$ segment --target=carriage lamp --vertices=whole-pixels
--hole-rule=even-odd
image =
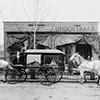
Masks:
[[[18,50],[17,53],[17,63],[19,63],[20,52]]]

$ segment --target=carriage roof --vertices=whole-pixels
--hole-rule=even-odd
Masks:
[[[28,54],[60,54],[65,55],[65,53],[59,50],[55,49],[29,49],[27,50],[23,53]]]

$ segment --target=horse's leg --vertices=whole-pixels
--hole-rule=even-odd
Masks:
[[[86,84],[87,79],[86,81],[86,73],[84,73],[84,81]]]
[[[80,83],[83,84],[84,80],[84,71],[80,71]]]
[[[100,81],[99,83],[100,79],[100,76],[98,74],[98,78],[96,83],[99,85],[100,85]]]
[[[100,85],[100,70],[97,71],[98,78],[96,83],[99,85]]]
[[[5,70],[3,69],[0,74],[0,82],[5,82]]]
[[[100,85],[100,72],[98,72],[98,75],[97,84]]]
[[[4,65],[3,71],[2,78],[1,82],[5,83],[6,81],[5,77],[6,73],[9,68],[11,69],[12,68],[9,64],[5,66]]]

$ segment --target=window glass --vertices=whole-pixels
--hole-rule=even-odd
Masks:
[[[58,63],[58,59],[59,59],[57,55],[45,55],[44,58],[44,62],[43,60],[44,64],[49,64],[53,61],[56,61],[54,62]]]
[[[41,55],[33,55],[29,54],[28,56],[27,54],[27,64],[32,62],[36,61],[40,63],[41,63]]]

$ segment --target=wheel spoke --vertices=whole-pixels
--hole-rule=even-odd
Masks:
[[[15,70],[8,70],[5,76],[6,81],[10,84],[14,84],[18,82],[19,77],[19,73]]]
[[[40,83],[44,85],[51,85],[52,84],[50,80],[49,82],[47,79],[47,74],[46,76],[47,73],[42,69],[44,68],[40,68],[38,71],[38,76],[37,76]]]
[[[19,80],[20,82],[24,82],[25,81],[27,77],[27,73],[23,70],[20,71]]]

